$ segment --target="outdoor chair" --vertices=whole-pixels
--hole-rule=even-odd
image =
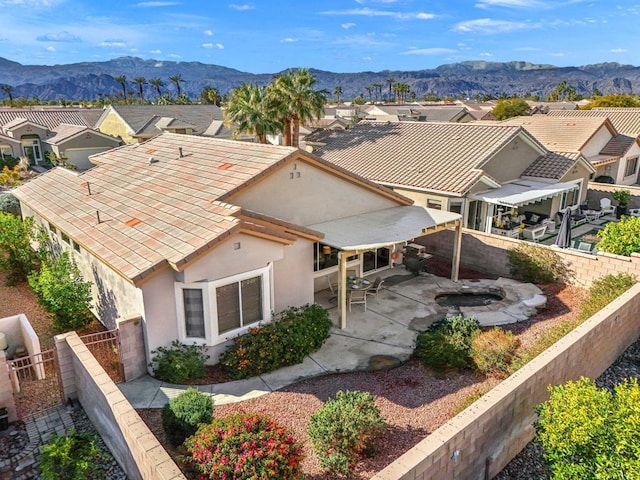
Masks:
[[[360,304],[364,305],[364,309],[366,313],[366,303],[367,295],[366,290],[351,290],[349,296],[349,311],[351,311],[351,306],[354,304]]]
[[[377,298],[379,291],[384,281],[381,277],[376,277],[372,286],[372,287],[365,291],[366,294],[371,296],[375,296]]]
[[[632,209],[629,209],[628,212],[629,216],[640,217],[640,208],[636,208]]]
[[[339,285],[332,283],[331,279],[331,275],[326,275],[326,277],[328,285],[329,290],[331,294],[330,299],[334,299],[337,298],[338,294],[337,290]]]
[[[604,197],[600,199],[600,207],[602,214],[602,215],[606,215],[615,213],[615,206],[612,205],[611,200],[611,199]]]
[[[593,248],[593,244],[586,242],[579,242],[577,250],[578,249],[579,251],[590,252],[591,252]]]

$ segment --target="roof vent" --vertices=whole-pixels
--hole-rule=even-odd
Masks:
[[[90,184],[88,181],[81,184],[82,187],[86,187],[88,192],[89,197],[92,194]]]
[[[133,218],[125,222],[126,225],[130,227],[133,227],[137,225],[142,221],[137,218]]]
[[[160,160],[156,159],[152,156],[150,156],[148,161],[149,165],[153,164],[154,163],[158,163],[159,161]]]
[[[218,169],[225,170],[226,170],[232,167],[234,165],[229,163],[225,163],[218,166]]]
[[[179,154],[179,158],[182,158],[184,156],[183,153],[183,149],[182,147],[178,147]]]

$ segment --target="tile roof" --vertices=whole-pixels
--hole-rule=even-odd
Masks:
[[[18,118],[24,118],[33,123],[41,125],[54,130],[59,124],[64,123],[78,125],[88,126],[87,120],[75,110],[57,110],[15,109],[0,109],[0,125],[4,125]]]
[[[47,138],[46,141],[47,143],[55,145],[63,142],[70,137],[71,137],[82,131],[88,130],[88,128],[83,126],[64,124],[59,124],[55,129],[52,136]]]
[[[239,229],[264,231],[287,242],[293,241],[291,235],[277,229],[271,230],[261,222],[252,222],[250,216],[243,218],[239,207],[224,203],[224,197],[252,181],[300,151],[293,148],[214,139],[205,137],[165,133],[144,143],[120,147],[94,156],[97,166],[80,174],[57,167],[14,190],[15,195],[42,217],[55,224],[78,243],[127,278],[136,283],[153,271],[168,264],[178,267],[216,242]],[[183,156],[178,155],[181,146]]]
[[[364,121],[345,131],[324,131],[316,132],[305,138],[306,143],[314,146],[313,153],[328,161],[378,183],[390,186],[400,185],[448,193],[463,194],[483,176],[482,166],[506,144],[524,131],[518,126],[495,124],[471,124],[419,122],[381,123]]]
[[[581,151],[597,131],[604,125],[611,131],[612,135],[616,134],[615,130],[605,116],[584,118],[568,118],[546,115],[512,117],[500,123],[510,125],[519,125],[523,127],[549,150],[559,152],[570,152]]]
[[[524,177],[546,178],[559,180],[574,166],[576,162],[580,160],[581,154],[578,152],[550,152],[540,157],[530,164],[520,176]]]
[[[610,108],[601,107],[590,110],[556,111],[549,112],[549,116],[580,117],[607,117],[611,122],[618,133],[636,137],[640,135],[640,108]]]
[[[616,156],[619,157],[624,156],[628,149],[638,140],[634,137],[622,134],[617,134],[604,146],[600,153],[602,155]]]

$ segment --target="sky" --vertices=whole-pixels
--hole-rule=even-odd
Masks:
[[[638,65],[640,48],[640,1],[536,0],[322,0],[259,0],[234,3],[218,0],[201,1],[177,0],[124,1],[113,0],[0,0],[0,56],[24,64],[64,64],[88,61],[102,61],[124,56],[167,61],[194,61],[225,66],[252,73],[273,73],[287,68],[306,67],[337,72],[397,70],[420,70],[468,60],[505,61],[523,61],[560,66],[572,66],[608,62]]]

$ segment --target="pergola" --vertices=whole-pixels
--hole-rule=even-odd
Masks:
[[[456,213],[411,205],[413,206],[399,206],[307,226],[324,234],[323,243],[339,250],[338,259],[339,278],[338,283],[338,300],[341,328],[345,330],[347,321],[347,303],[346,286],[347,272],[346,265],[348,257],[384,247],[392,247],[444,229],[455,228],[454,246],[451,279],[457,282],[459,269],[462,227],[462,216]]]

